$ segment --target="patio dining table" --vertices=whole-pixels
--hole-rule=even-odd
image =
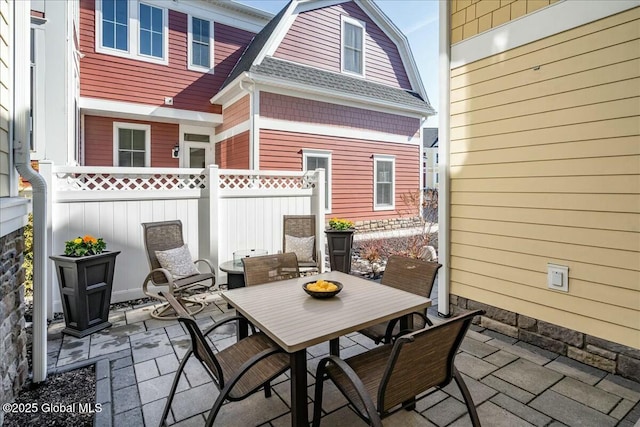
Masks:
[[[271,338],[285,351],[290,354],[291,374],[291,426],[308,426],[307,393],[307,367],[306,348],[330,340],[331,354],[339,353],[338,337],[385,321],[406,315],[414,311],[422,311],[431,305],[430,299],[343,273],[334,271],[326,273],[231,290],[222,293],[222,297],[236,309],[237,313],[243,316]],[[343,290],[333,298],[319,299],[313,298],[306,294],[302,288],[305,283],[321,279],[343,283]]]

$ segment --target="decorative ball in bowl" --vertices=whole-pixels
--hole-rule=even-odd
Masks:
[[[318,280],[303,284],[303,288],[306,293],[315,298],[329,298],[334,296],[342,290],[343,286],[340,282],[323,280]]]

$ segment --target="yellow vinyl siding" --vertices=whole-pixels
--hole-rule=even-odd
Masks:
[[[9,138],[9,112],[11,107],[10,103],[9,92],[10,77],[9,68],[11,59],[9,53],[10,28],[9,21],[9,5],[7,0],[0,0],[0,31],[0,132],[0,197],[8,197],[10,193],[9,156],[10,149]]]
[[[450,167],[451,185],[451,293],[640,349],[640,8],[636,8],[452,70]],[[569,293],[563,293],[547,289],[547,262],[569,266]]]

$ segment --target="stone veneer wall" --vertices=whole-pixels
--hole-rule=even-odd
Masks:
[[[25,318],[24,320],[25,307],[24,292],[25,272],[22,267],[24,246],[23,228],[4,236],[0,237],[0,374],[0,403],[13,402],[28,375],[28,364],[26,347]],[[0,425],[3,425],[4,413],[0,410]]]
[[[422,226],[420,218],[416,217],[414,218],[400,218],[376,220],[355,221],[355,225],[357,232],[366,232],[392,230]]]
[[[453,315],[463,311],[479,309],[485,310],[486,314],[480,318],[480,326],[520,340],[614,374],[618,374],[636,381],[640,381],[640,350],[632,348],[526,316],[461,297],[452,294],[450,302]]]

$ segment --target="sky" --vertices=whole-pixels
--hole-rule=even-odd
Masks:
[[[438,112],[438,0],[373,0],[377,5],[404,34],[408,38],[411,50],[430,102],[434,109]],[[244,4],[275,14],[281,10],[288,2],[287,0],[235,0],[236,2]],[[428,119],[424,127],[438,127],[437,115]]]

